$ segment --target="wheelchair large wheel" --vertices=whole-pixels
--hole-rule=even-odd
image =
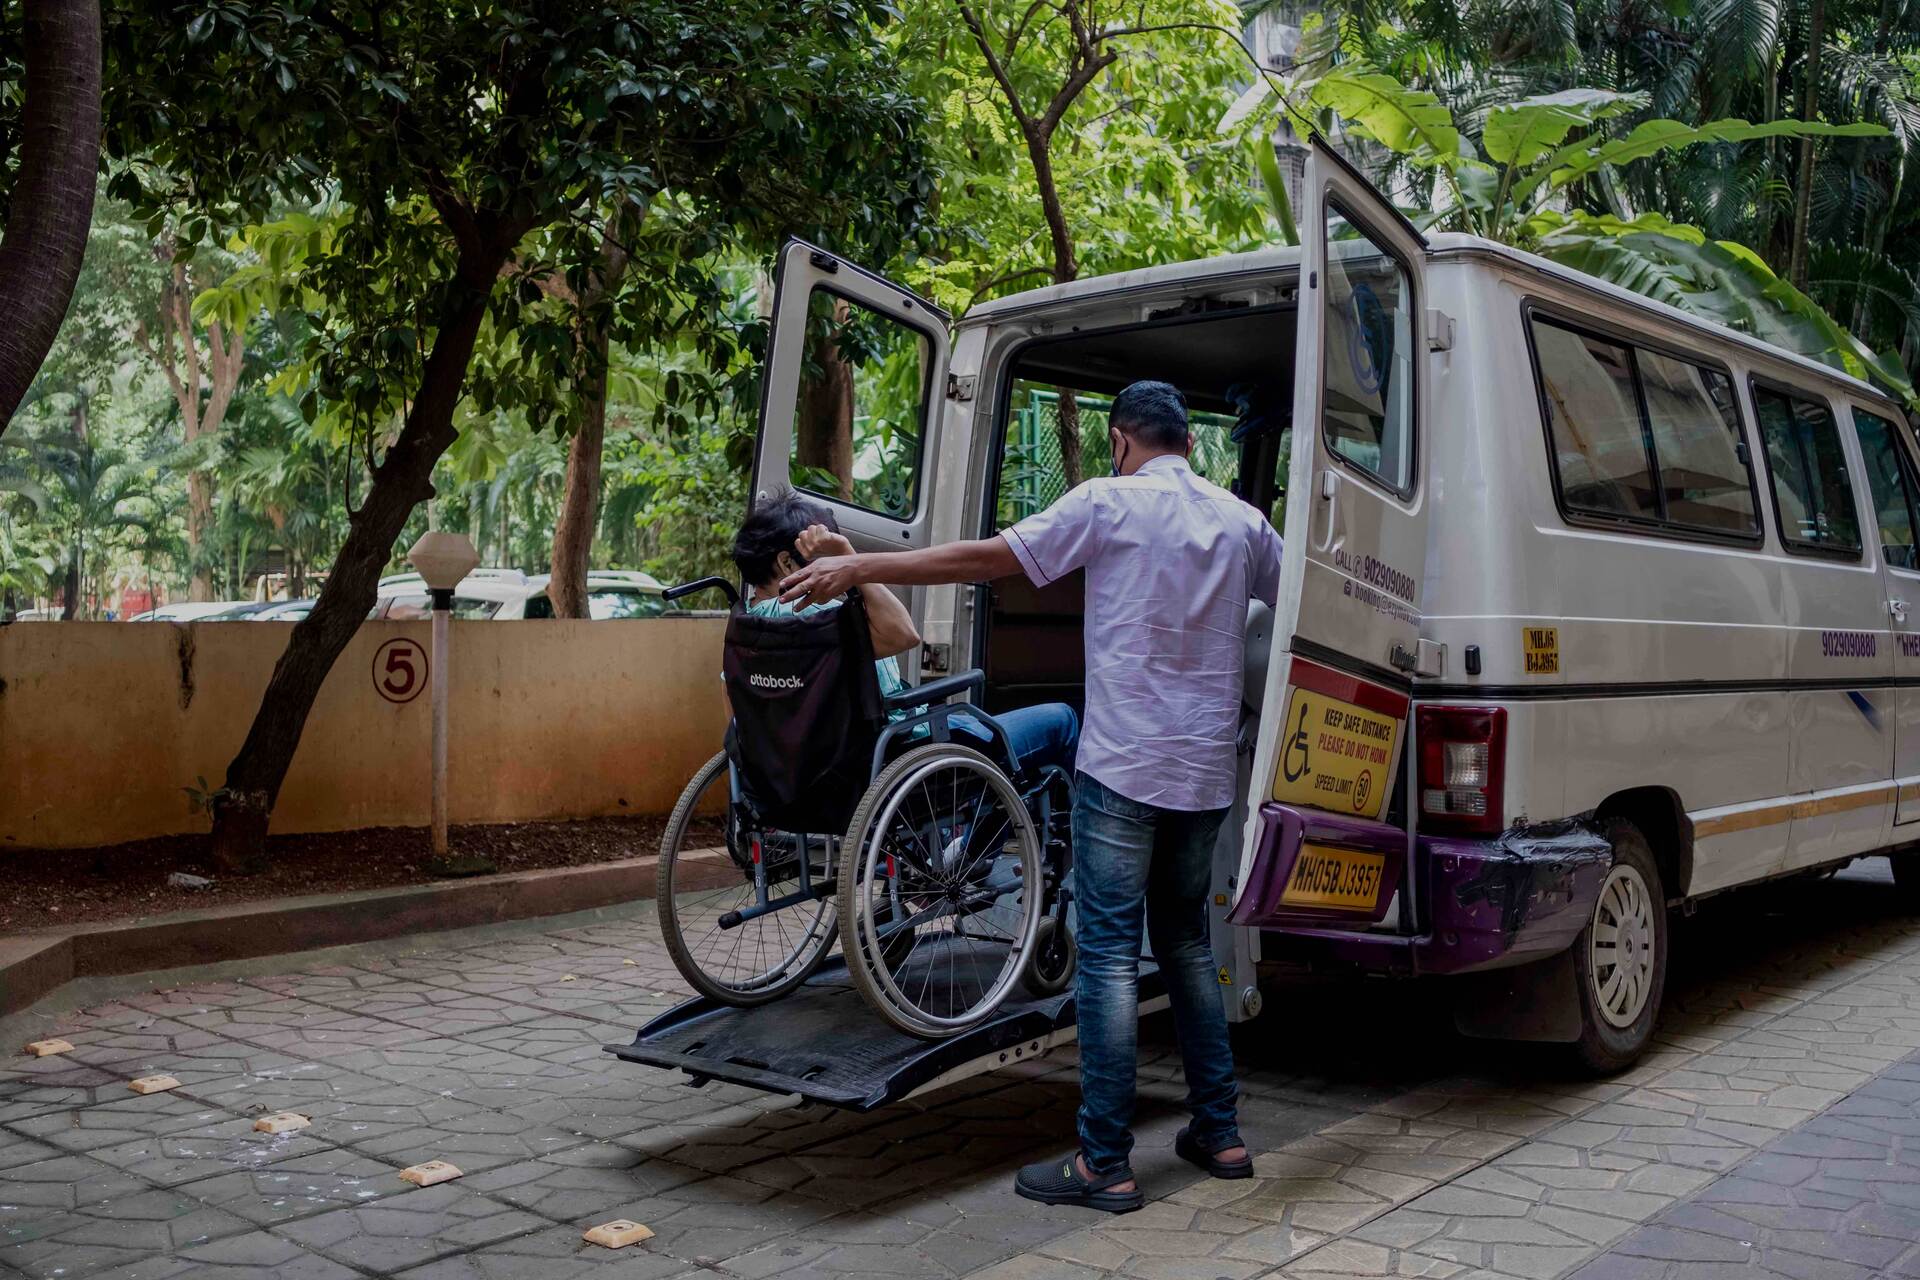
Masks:
[[[931,744],[908,751],[879,774],[855,811],[840,861],[839,892],[849,973],[866,1001],[895,1028],[929,1039],[950,1036],[983,1022],[1001,1005],[1023,970],[1041,917],[1041,853],[1039,836],[1018,789],[996,765],[975,750],[951,744]]]
[[[698,994],[740,1007],[765,1004],[796,988],[816,971],[831,950],[837,933],[837,912],[829,891],[833,852],[828,837],[741,828],[740,807],[733,802],[727,756],[722,752],[708,761],[684,789],[664,832],[657,872],[656,902],[665,944],[677,969]],[[725,829],[724,848],[695,833],[718,810]]]

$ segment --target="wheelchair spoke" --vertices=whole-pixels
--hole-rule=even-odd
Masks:
[[[1034,826],[1036,809],[1001,771],[972,753],[930,745],[921,749],[918,768],[895,766],[891,791],[878,791],[875,807],[856,829],[842,886],[858,944],[850,953],[874,985],[866,991],[910,1025],[945,1031],[974,1023],[1000,1004],[1023,968],[1037,925],[1045,876],[1040,863],[1042,844]]]
[[[812,839],[797,834],[754,828],[736,803],[727,808],[725,859],[688,857],[694,851],[684,826],[671,833],[662,861],[670,896],[662,902],[662,926],[679,945],[675,960],[702,991],[749,996],[778,989],[809,969],[830,943],[838,915],[833,900],[812,874]],[[693,798],[688,813],[710,808],[728,793],[727,771],[711,762],[705,790]],[[712,887],[681,888],[683,880],[711,882],[717,877],[728,881]]]

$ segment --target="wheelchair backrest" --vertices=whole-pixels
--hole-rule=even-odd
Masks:
[[[763,824],[791,832],[841,834],[870,780],[873,748],[885,723],[865,608],[856,591],[840,607],[807,615],[757,616],[736,605],[729,617],[722,667],[733,718],[726,745],[744,798]]]

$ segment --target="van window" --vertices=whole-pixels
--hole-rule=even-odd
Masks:
[[[1731,379],[1723,372],[1677,357],[1535,316],[1531,323],[1537,377],[1564,512],[1664,524],[1678,531],[1757,538],[1760,531],[1751,466]]]
[[[1861,548],[1859,524],[1837,426],[1826,402],[1760,384],[1753,388],[1757,416],[1766,452],[1782,539],[1789,552],[1857,556]]]
[[[895,519],[909,519],[917,510],[930,352],[920,331],[817,286],[809,299],[806,349],[792,435],[790,478],[794,486]]]
[[[1861,447],[1871,490],[1882,551],[1888,563],[1900,569],[1920,570],[1915,551],[1916,511],[1920,504],[1911,465],[1901,446],[1897,427],[1885,418],[1855,408],[1852,415]]]
[[[1750,466],[1731,380],[1724,373],[1641,348],[1635,353],[1647,410],[1666,520],[1678,526],[1751,535],[1759,531]]]
[[[1323,429],[1328,449],[1403,495],[1411,491],[1413,478],[1413,358],[1412,292],[1407,273],[1398,261],[1374,243],[1333,203],[1328,209],[1327,286],[1324,293],[1325,323]]]
[[[1624,345],[1571,330],[1536,318],[1532,324],[1538,373],[1564,504],[1569,511],[1650,520],[1662,517],[1645,432],[1635,395],[1632,352]]]

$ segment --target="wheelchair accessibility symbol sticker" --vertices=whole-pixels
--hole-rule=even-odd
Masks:
[[[1292,734],[1286,741],[1281,768],[1287,782],[1297,782],[1306,774],[1310,767],[1308,738],[1305,729],[1305,721],[1308,709],[1304,702],[1300,707],[1299,716]]]
[[[1392,714],[1370,709],[1297,685],[1290,691],[1279,761],[1271,793],[1273,800],[1373,818],[1379,816],[1386,798],[1383,780],[1389,779],[1395,761],[1401,720]]]

